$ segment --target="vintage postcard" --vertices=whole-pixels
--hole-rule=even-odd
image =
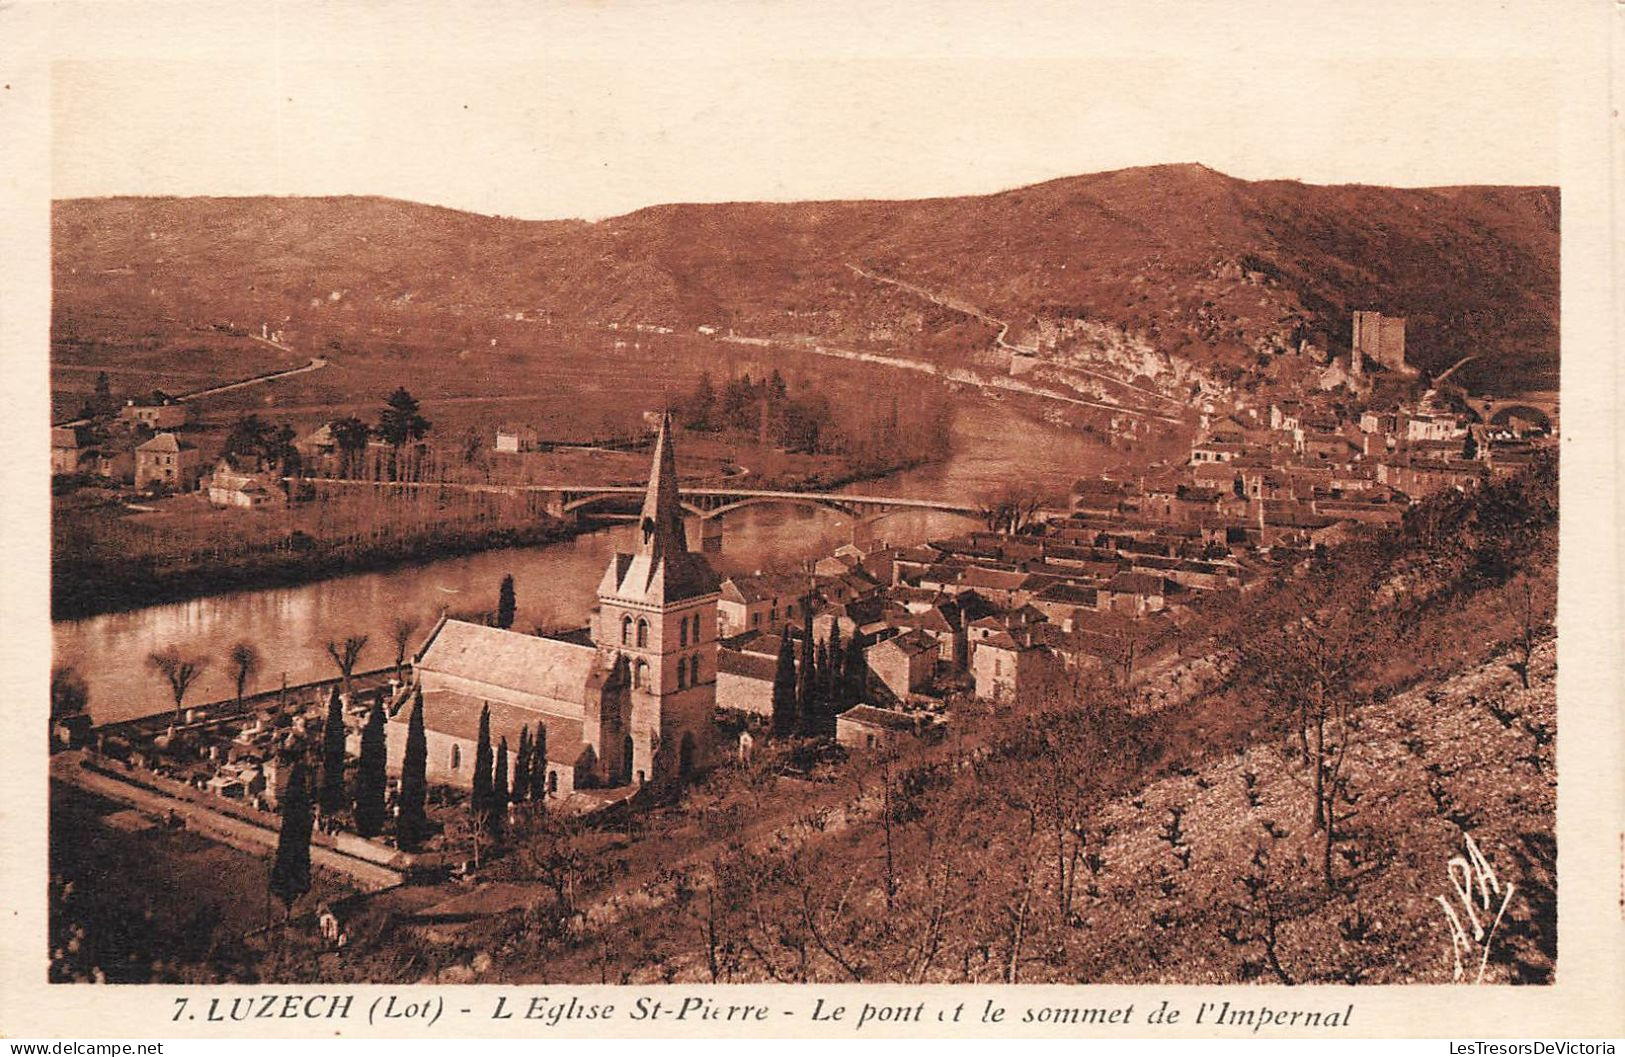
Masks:
[[[10,1037],[674,1035],[1581,1038],[1625,1033],[1617,567],[1613,213],[1608,4],[1132,4],[172,3],[13,4],[5,32],[8,416],[3,884],[7,902],[0,1032]]]

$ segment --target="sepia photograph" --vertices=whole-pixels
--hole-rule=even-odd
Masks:
[[[20,978],[77,995],[94,985],[312,985],[1250,985],[1362,985],[1286,1023],[1226,993],[1196,1014],[1215,1029],[1345,1029],[1368,984],[1550,989],[1572,972],[1559,922],[1559,742],[1613,733],[1558,722],[1559,473],[1569,436],[1564,305],[1570,214],[1562,50],[1578,24],[1526,3],[1480,21],[1468,6],[1306,5],[1300,10],[1121,4],[846,8],[847,24],[811,5],[164,3],[50,5],[47,347],[16,351],[49,367],[48,603],[33,664],[49,666],[48,765],[33,817],[48,852],[24,887],[44,893],[45,943]],[[1108,993],[1073,991],[1013,1018],[1063,1032],[1119,1022]],[[865,1021],[904,1032],[927,1015],[906,992],[866,992]],[[193,998],[173,1019],[246,1020],[235,998]],[[595,1007],[560,990],[554,1026]]]

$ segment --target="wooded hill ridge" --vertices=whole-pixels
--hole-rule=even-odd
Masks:
[[[1406,317],[1411,363],[1436,373],[1470,353],[1479,358],[1454,377],[1476,389],[1555,385],[1557,372],[1559,195],[1556,188],[1475,186],[1418,189],[1235,179],[1200,165],[1164,165],[1065,178],[990,195],[918,200],[659,205],[597,222],[515,220],[377,197],[111,198],[58,200],[53,216],[57,321],[83,314],[214,318],[325,328],[346,308],[371,323],[393,311],[434,312],[473,321],[524,312],[529,319],[728,330],[759,337],[795,335],[846,341],[927,339],[954,331],[968,343],[991,345],[995,326],[859,273],[901,280],[1011,323],[1011,341],[1030,339],[1039,323],[1081,318],[1144,336],[1158,347],[1198,362],[1241,364],[1306,340],[1327,350],[1347,349],[1353,310],[1363,308]]]

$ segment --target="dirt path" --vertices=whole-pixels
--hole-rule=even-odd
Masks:
[[[1435,388],[1436,387],[1446,381],[1455,371],[1469,362],[1477,358],[1477,354],[1469,354],[1459,360],[1437,377],[1434,381]]]
[[[216,386],[180,395],[175,398],[180,401],[189,401],[262,384],[281,379],[322,369],[328,366],[328,361],[319,357],[314,357],[306,364],[299,367]],[[286,349],[285,346],[275,345],[280,349]]]
[[[172,798],[81,766],[83,756],[78,753],[59,753],[51,759],[51,777],[72,784],[102,797],[127,804],[148,815],[161,818],[173,811],[185,820],[188,829],[210,839],[252,854],[265,854],[277,848],[278,830],[217,812],[199,804]],[[311,864],[349,878],[366,890],[375,891],[400,885],[404,879],[398,871],[313,843],[311,847]]]
[[[944,296],[914,284],[868,271],[852,264],[846,266],[862,277],[881,283],[891,285],[943,307],[968,315],[1000,328],[994,339],[995,345],[1010,352],[1026,355],[1036,355],[1036,347],[1012,345],[1006,340],[1011,324],[959,299]],[[1178,406],[1183,406],[1182,402],[1173,397],[1137,386],[1105,373],[1082,367],[1066,366],[1064,369],[1113,384],[1130,391]]]
[[[320,357],[312,357],[309,362],[299,367],[205,388],[178,395],[173,398],[179,402],[187,402],[319,370],[328,366],[328,361]],[[87,425],[90,420],[84,417],[72,420],[53,424],[58,427],[69,428]],[[266,339],[254,338],[285,351],[293,351]],[[92,369],[88,368],[69,367],[68,369]],[[94,368],[101,371],[106,368]]]

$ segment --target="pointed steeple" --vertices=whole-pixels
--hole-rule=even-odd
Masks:
[[[655,446],[649,483],[639,522],[638,553],[648,555],[657,563],[661,558],[687,551],[686,534],[680,500],[671,435],[671,421],[668,409],[663,415]]]
[[[633,554],[616,556],[610,563],[599,586],[599,600],[617,604],[633,599],[641,605],[664,605],[717,592],[721,584],[704,556],[688,551],[676,473],[669,413],[663,416],[655,447],[650,478],[639,522],[637,545]]]

